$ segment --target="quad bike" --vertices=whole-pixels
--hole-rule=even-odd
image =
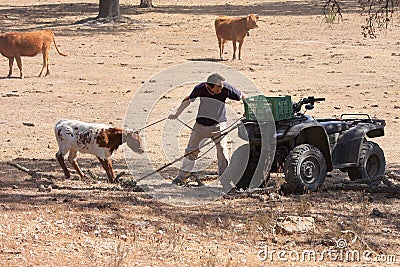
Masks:
[[[339,118],[315,119],[301,111],[304,104],[307,111],[314,108],[315,103],[326,100],[322,98],[317,98],[310,96],[295,103],[291,103],[288,116],[271,121],[275,124],[275,140],[273,157],[269,157],[262,151],[267,142],[263,142],[262,126],[264,121],[243,119],[239,130],[239,137],[248,141],[249,151],[247,165],[241,178],[235,183],[237,188],[250,188],[253,180],[264,181],[269,178],[269,173],[265,173],[265,167],[268,163],[268,172],[284,172],[286,182],[283,186],[291,192],[298,193],[317,190],[321,187],[328,172],[337,169],[348,173],[350,180],[373,178],[384,174],[385,166],[385,160],[384,153],[377,143],[368,140],[367,138],[379,137],[384,135],[385,120],[375,119],[365,114],[344,114]]]

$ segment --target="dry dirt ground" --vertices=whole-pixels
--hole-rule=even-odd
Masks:
[[[395,13],[392,24],[375,39],[361,36],[361,25],[364,21],[354,1],[342,1],[346,4],[343,20],[332,25],[324,23],[321,9],[323,1],[286,1],[192,0],[186,1],[154,0],[155,9],[138,9],[136,1],[120,1],[123,18],[120,23],[94,24],[86,20],[97,16],[98,0],[39,0],[3,0],[0,4],[0,30],[4,32],[50,28],[54,30],[59,48],[70,56],[62,57],[51,51],[51,76],[38,78],[42,56],[22,59],[26,77],[21,80],[15,65],[13,78],[7,80],[8,64],[6,58],[0,56],[0,266],[11,266],[282,266],[398,266],[400,259],[400,208],[399,193],[372,193],[367,190],[347,190],[329,189],[335,182],[348,180],[344,174],[333,172],[319,192],[305,195],[241,194],[219,199],[206,205],[191,207],[180,207],[162,203],[135,188],[110,185],[104,181],[105,173],[93,157],[81,155],[80,162],[85,171],[89,169],[100,177],[99,181],[80,181],[74,172],[71,180],[63,180],[62,172],[54,157],[57,147],[53,132],[54,123],[62,117],[122,126],[129,102],[142,85],[158,72],[181,63],[192,62],[217,62],[227,65],[249,77],[264,94],[272,96],[288,94],[297,99],[311,95],[327,99],[309,114],[320,117],[331,117],[346,113],[367,113],[387,121],[385,136],[376,140],[385,152],[388,171],[399,173],[400,111],[399,88],[400,66],[400,13]],[[243,61],[220,60],[212,21],[219,14],[241,16],[257,12],[262,20],[246,39],[243,48]],[[312,233],[288,235],[272,232],[278,218],[287,215],[312,216],[315,220],[315,229]],[[380,259],[373,253],[370,260],[348,261],[341,257],[336,242],[343,238],[351,245],[343,250],[373,251],[380,254]],[[192,86],[183,86],[178,93],[169,95],[167,107],[148,121],[153,121],[168,114]],[[323,251],[331,250],[332,258],[299,261],[295,254],[314,249],[320,257]],[[128,171],[120,149],[114,156],[115,172]],[[154,164],[158,166],[167,162],[160,151],[151,151]],[[46,175],[35,177],[12,166],[8,162],[14,163]],[[232,47],[227,43],[225,58],[232,57]],[[243,108],[240,103],[232,106],[240,113]],[[287,254],[280,254],[287,262],[278,259],[278,250]],[[262,259],[267,247],[268,259]],[[177,170],[170,168],[171,177]],[[52,190],[45,187],[52,182]]]

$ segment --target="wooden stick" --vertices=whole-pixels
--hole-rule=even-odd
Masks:
[[[55,178],[55,176],[38,172],[33,170],[31,170],[16,163],[9,161],[7,161],[7,164],[12,166],[24,172],[29,174],[30,175],[34,178],[43,177],[53,179]]]

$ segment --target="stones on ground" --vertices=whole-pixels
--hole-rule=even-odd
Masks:
[[[18,97],[21,95],[16,91],[12,91],[10,92],[9,92],[2,94],[2,97]]]
[[[23,122],[23,125],[26,126],[32,127],[36,125],[35,124],[31,122]]]
[[[275,228],[276,233],[286,234],[305,233],[313,232],[315,229],[315,225],[314,218],[310,217],[291,216],[287,216],[285,217],[279,217],[274,228]]]
[[[47,185],[47,186],[43,184],[42,183],[39,187],[39,192],[50,192],[52,191],[52,187],[51,185]]]

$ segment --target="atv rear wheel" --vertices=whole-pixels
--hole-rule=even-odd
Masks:
[[[320,150],[314,146],[307,144],[303,144],[294,148],[289,154],[285,162],[284,170],[286,183],[284,187],[295,193],[302,193],[308,191],[317,191],[324,181],[327,171],[326,161],[324,156]]]
[[[359,160],[359,166],[357,167],[348,168],[348,175],[351,180],[364,179],[369,179],[377,177],[384,175],[385,167],[385,159],[383,150],[379,146],[379,145],[373,142],[365,140],[362,145]]]

